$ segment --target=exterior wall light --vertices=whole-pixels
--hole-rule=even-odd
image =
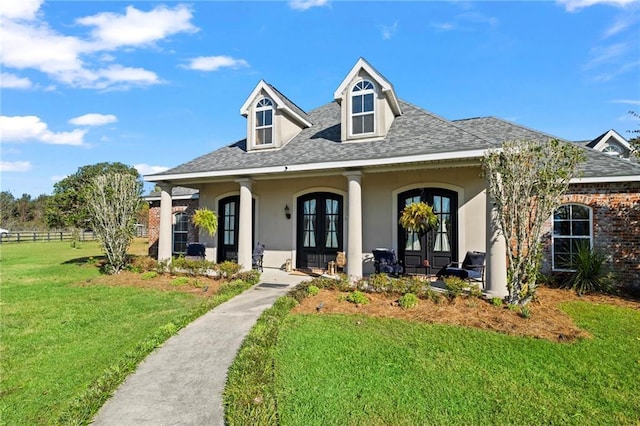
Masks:
[[[288,206],[289,205],[285,205],[284,211],[285,213],[286,218],[289,219],[291,218],[291,215],[290,210]]]

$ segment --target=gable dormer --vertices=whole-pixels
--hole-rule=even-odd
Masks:
[[[386,79],[365,60],[360,58],[334,93],[334,98],[341,106],[341,138],[343,142],[348,141],[372,139],[385,137],[395,117],[400,116],[402,112],[392,84]]]
[[[596,150],[604,152],[610,155],[616,156],[627,159],[629,158],[631,150],[631,146],[627,140],[614,130],[611,129],[589,143],[588,142],[587,146]]]
[[[280,148],[304,129],[312,125],[307,114],[271,85],[261,80],[240,109],[240,113],[247,118],[247,151],[274,148]]]

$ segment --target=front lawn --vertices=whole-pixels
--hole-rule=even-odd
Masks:
[[[178,291],[165,291],[122,285],[111,285],[100,276],[94,257],[102,255],[96,242],[81,243],[80,249],[71,249],[69,242],[40,242],[36,243],[3,244],[1,248],[1,355],[0,418],[3,424],[22,425],[30,424],[87,423],[108,396],[148,353],[192,319],[241,290],[236,288],[225,296],[208,299]],[[135,248],[144,245],[137,241]]]
[[[261,419],[257,424],[303,425],[545,424],[638,424],[640,413],[640,313],[638,309],[583,302],[569,302],[561,306],[591,337],[567,343],[509,335],[466,327],[354,315],[328,314],[291,314],[284,310],[267,312],[257,328],[265,350],[258,351],[255,346],[256,332],[247,340],[230,372],[225,397],[227,422],[232,425],[245,423],[253,417]],[[254,383],[253,370],[259,370],[262,378]]]

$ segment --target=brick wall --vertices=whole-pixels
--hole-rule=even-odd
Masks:
[[[625,182],[623,183],[580,184],[572,185],[564,196],[563,203],[576,203],[586,205],[592,208],[593,220],[593,237],[594,247],[603,251],[611,257],[613,269],[621,285],[640,287],[640,182]],[[543,261],[544,270],[549,271],[551,266],[551,256],[550,241],[551,219],[546,226],[545,250]]]
[[[149,215],[148,234],[149,246],[148,250],[149,256],[153,257],[157,259],[158,253],[159,226],[160,220],[160,201],[154,201],[150,203]],[[197,199],[187,199],[185,200],[173,200],[172,211],[172,215],[173,215],[179,212],[185,212],[191,216],[198,207],[199,204]],[[188,240],[190,242],[199,242],[199,237],[197,229],[189,221]]]

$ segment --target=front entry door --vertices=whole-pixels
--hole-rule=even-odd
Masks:
[[[230,261],[237,261],[239,221],[239,215],[240,197],[238,195],[225,198],[219,201],[218,208],[218,247],[217,262]],[[255,200],[252,200],[252,221],[253,225],[252,234],[252,242],[255,234]]]
[[[336,194],[323,192],[304,195],[297,200],[297,267],[302,268],[315,268],[326,269],[328,261],[335,261],[337,252],[343,251],[343,197]]]
[[[452,191],[435,188],[424,188],[408,191],[398,195],[398,217],[400,217],[402,210],[405,206],[414,202],[423,201],[432,207],[439,220],[438,229],[424,234],[406,231],[399,225],[398,232],[399,259],[404,261],[406,273],[425,273],[423,265],[426,259],[431,267],[431,273],[436,273],[441,267],[445,266],[456,259],[457,251],[457,194]]]

